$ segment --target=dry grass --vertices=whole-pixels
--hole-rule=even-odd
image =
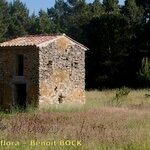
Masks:
[[[82,142],[82,146],[70,147],[62,147],[58,146],[52,147],[44,147],[40,146],[36,147],[31,147],[27,144],[28,145],[21,145],[17,147],[12,147],[10,149],[42,149],[46,150],[51,149],[66,149],[70,150],[75,149],[92,150],[90,149],[101,150],[109,149],[120,150],[146,150],[150,149],[150,110],[147,108],[150,108],[150,98],[145,98],[145,94],[149,92],[149,90],[132,90],[128,96],[120,98],[120,103],[116,106],[112,105],[111,101],[115,96],[116,90],[106,90],[104,91],[93,91],[87,92],[87,101],[86,105],[82,108],[73,109],[65,108],[60,107],[56,109],[52,108],[42,111],[26,113],[16,113],[8,115],[1,113],[0,118],[0,139],[6,139],[12,141],[18,141],[27,143],[31,140],[39,140],[43,141],[54,140],[81,140]],[[2,149],[9,149],[10,147],[4,147]]]
[[[129,88],[130,92],[126,97],[122,97],[119,99],[120,103],[119,107],[137,108],[142,108],[146,109],[147,107],[149,110],[150,106],[150,97],[146,97],[145,94],[150,94],[150,89],[140,90],[136,90],[130,89]],[[118,90],[106,90],[102,91],[90,91],[86,93],[87,99],[86,107],[91,108],[95,107],[108,106],[112,101],[116,94],[116,91]]]

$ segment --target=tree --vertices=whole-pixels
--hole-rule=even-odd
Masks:
[[[29,22],[30,25],[28,29],[28,33],[34,35],[38,33],[38,18],[34,13],[30,16],[29,20],[30,24]]]
[[[91,16],[96,17],[101,17],[101,15],[105,13],[104,10],[104,9],[100,1],[101,0],[94,0],[94,1],[91,6],[91,10],[93,15]]]
[[[55,23],[56,27],[56,32],[63,32],[65,31],[65,27],[66,15],[68,14],[68,10],[67,5],[64,1],[65,0],[56,0],[55,3],[54,7],[50,7],[52,8],[48,9],[48,14],[50,19],[51,17],[51,20]]]
[[[68,4],[72,7],[74,7],[81,3],[84,3],[85,5],[85,0],[67,0]]]
[[[130,25],[135,24],[135,25],[137,24],[141,24],[143,19],[143,15],[144,11],[143,11],[142,7],[137,6],[136,2],[134,1],[136,0],[126,0],[125,2],[125,6],[123,8],[123,12],[124,14],[127,18]]]
[[[66,18],[66,23],[67,31],[68,35],[69,35],[75,39],[81,42],[83,42],[83,26],[89,23],[89,22],[92,18],[92,14],[90,6],[87,4],[86,4],[84,0],[76,0],[76,2],[74,1],[71,3],[70,4],[71,0],[68,4],[67,2],[68,6],[69,10],[70,9],[68,16]]]
[[[11,37],[22,36],[28,34],[29,21],[29,11],[26,6],[27,5],[23,4],[20,0],[14,0],[13,3],[11,3],[9,7],[10,7],[11,22],[10,22],[8,34]]]
[[[107,14],[109,15],[104,15],[100,18],[96,18],[91,21],[87,27],[85,27],[84,33],[86,34],[87,40],[87,45],[90,49],[90,50],[87,55],[86,64],[87,64],[86,68],[87,72],[86,81],[88,88],[95,88],[106,87],[121,86],[122,84],[126,84],[126,78],[128,78],[128,69],[127,69],[129,65],[127,59],[128,61],[128,48],[127,50],[128,42],[128,36],[127,23],[125,18],[120,15],[113,15]]]
[[[106,13],[111,14],[119,14],[120,10],[118,5],[119,1],[117,0],[103,0],[103,4],[105,8]]]
[[[7,4],[6,0],[1,0],[0,3],[0,42],[4,40],[7,36],[7,33],[10,20],[9,10],[8,3]]]
[[[55,33],[55,25],[52,20],[51,20],[46,12],[42,10],[40,10],[38,19],[37,22],[38,20],[37,27],[37,33],[42,34],[49,33],[47,34],[54,33]]]
[[[135,49],[139,51],[140,53],[141,51],[142,56],[141,56],[142,58],[147,56],[150,57],[150,35],[149,37],[150,33],[150,21],[148,22],[143,24],[138,27],[135,33],[136,36],[134,40],[132,45],[136,48]]]
[[[144,86],[150,86],[150,61],[148,57],[142,59],[142,63],[141,70],[140,68],[138,75],[140,83],[141,81]]]
[[[144,10],[144,17],[146,23],[149,19],[150,21],[150,1],[148,0],[136,0],[138,6],[143,6]]]

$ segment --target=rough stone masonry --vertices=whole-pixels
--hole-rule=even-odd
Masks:
[[[51,35],[43,36],[29,36],[17,38],[0,44],[0,108],[10,108],[14,106],[18,106],[24,105],[25,107],[28,105],[35,105],[40,107],[44,107],[53,104],[72,104],[70,105],[79,104],[85,104],[85,52],[87,49],[86,47],[63,34],[64,35],[49,36]]]

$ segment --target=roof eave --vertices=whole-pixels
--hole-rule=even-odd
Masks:
[[[24,45],[24,46],[22,45],[18,46],[20,45],[16,46],[18,45],[6,46],[1,46],[0,44],[0,49],[8,49],[12,48],[16,49],[21,48],[29,48],[29,47],[33,48],[37,48],[37,46],[35,45]]]

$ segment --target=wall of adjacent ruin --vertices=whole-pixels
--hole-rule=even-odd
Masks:
[[[85,50],[83,49],[78,45],[74,43],[68,39],[64,37],[63,37],[56,40],[47,46],[46,47],[40,48],[39,53],[40,64],[39,71],[39,84],[40,90],[39,88],[40,96],[40,106],[47,106],[50,104],[57,104],[64,103],[71,104],[73,103],[78,104],[85,103],[85,95],[84,91],[85,87]]]
[[[39,93],[39,72],[38,68],[39,64],[39,54],[38,49],[37,49],[33,47],[14,47],[6,48],[6,47],[0,49],[0,106],[3,108],[9,108],[15,105],[15,95],[14,90],[15,86],[14,85],[18,83],[26,83],[27,87],[27,103],[30,104],[36,104],[38,103]],[[18,55],[19,54],[23,54],[24,56],[24,77],[19,77],[15,76],[16,74],[16,55]]]

